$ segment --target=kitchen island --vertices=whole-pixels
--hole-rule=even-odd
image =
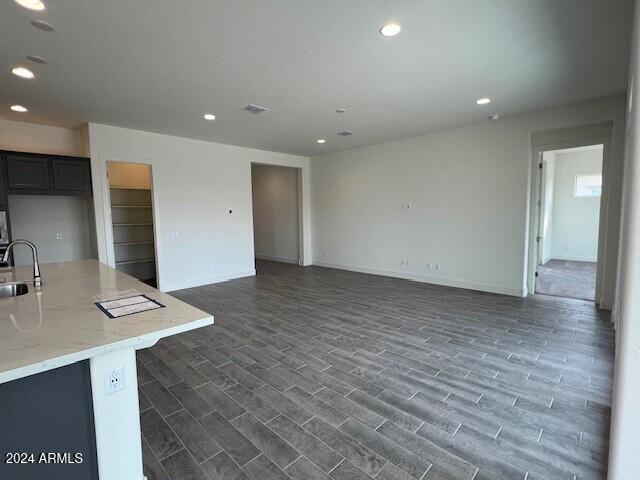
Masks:
[[[65,425],[80,432],[70,440],[81,438],[85,432],[95,444],[87,445],[83,468],[94,468],[100,480],[123,479],[139,480],[143,478],[135,351],[155,344],[158,339],[213,324],[212,316],[94,260],[40,265],[44,285],[39,290],[30,284],[28,294],[0,300],[0,419],[4,422],[0,427],[0,472],[11,472],[13,478],[38,478],[26,472],[50,472],[45,478],[56,478],[57,470],[46,463],[46,454],[60,454],[51,458],[53,466],[56,458],[66,465],[65,478],[74,478],[68,474],[74,471],[73,455],[79,452],[38,452],[38,424],[33,418],[51,418],[41,413],[49,410],[58,417],[50,423],[60,422],[60,440],[69,432],[62,431]],[[144,294],[164,307],[112,319],[96,306],[96,302],[136,294]],[[31,267],[17,267],[7,272],[0,272],[0,282],[30,280],[32,273]],[[7,464],[6,454],[35,454],[32,464]],[[114,371],[117,375],[118,389],[114,392],[109,384]],[[90,467],[92,451],[98,466]],[[15,426],[15,419],[21,419],[24,427]],[[44,433],[48,419],[39,423]],[[44,464],[36,463],[44,453]],[[64,415],[70,416],[65,424]],[[19,455],[11,460],[21,460]]]

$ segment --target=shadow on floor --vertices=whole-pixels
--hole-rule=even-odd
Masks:
[[[596,266],[595,262],[566,261],[562,260],[550,260],[544,265],[538,266],[538,277],[536,283],[536,293],[571,298],[595,301]]]

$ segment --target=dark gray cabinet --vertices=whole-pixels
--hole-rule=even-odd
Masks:
[[[0,154],[0,205],[5,209],[8,202],[7,194],[6,181],[6,163],[4,157]]]
[[[6,165],[5,174],[6,185],[9,194],[52,195],[65,195],[82,196],[91,195],[91,175],[89,159],[81,158],[7,152],[5,156]]]
[[[53,186],[54,190],[72,192],[82,192],[86,193],[91,191],[91,181],[90,164],[88,160],[84,159],[76,159],[52,158]]]
[[[51,189],[50,172],[50,160],[45,157],[38,157],[23,155],[7,155],[7,177],[9,190],[42,192]]]
[[[89,361],[82,361],[74,364],[6,383],[0,385],[0,479],[24,480],[97,480],[98,476]],[[52,453],[65,460],[61,462],[39,462],[42,453]],[[34,461],[30,461],[32,453]]]

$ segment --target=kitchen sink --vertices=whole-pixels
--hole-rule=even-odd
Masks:
[[[4,299],[19,296],[28,293],[28,287],[26,283],[0,283],[0,299]]]

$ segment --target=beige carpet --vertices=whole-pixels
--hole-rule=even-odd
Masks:
[[[536,293],[556,296],[589,300],[595,300],[596,262],[586,262],[555,260],[550,260],[543,266],[538,266],[538,278],[536,284]]]

